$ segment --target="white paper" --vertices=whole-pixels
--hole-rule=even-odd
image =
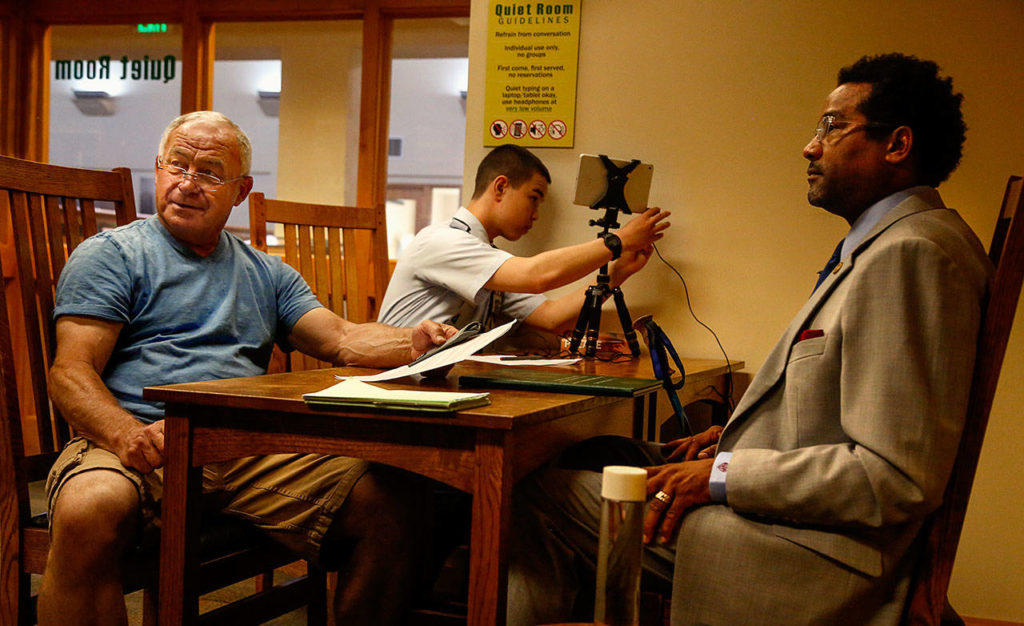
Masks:
[[[517,321],[513,320],[503,325],[495,328],[451,348],[443,350],[426,359],[413,364],[401,366],[378,374],[361,376],[336,376],[340,379],[349,378],[369,382],[384,381],[420,373],[458,363],[482,349],[505,334]]]
[[[574,364],[582,359],[579,358],[545,359],[541,357],[534,359],[502,360],[502,355],[477,355],[467,358],[469,360],[498,365],[511,366],[552,366],[567,365]]]
[[[420,402],[428,403],[433,402],[445,402],[485,396],[488,393],[477,393],[413,390],[397,390],[381,388],[350,377],[324,390],[304,395],[306,399],[310,398],[361,400],[369,401],[382,400],[402,401],[411,403]]]

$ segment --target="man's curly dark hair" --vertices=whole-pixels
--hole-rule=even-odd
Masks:
[[[870,94],[858,108],[870,121],[894,126],[905,125],[912,129],[914,141],[912,151],[917,161],[920,182],[936,187],[948,178],[961,159],[966,127],[961,112],[962,94],[953,92],[952,78],[939,76],[939,68],[936,63],[900,53],[892,53],[875,56],[866,56],[839,71],[837,84],[856,83],[869,83],[872,87]],[[873,138],[880,139],[889,129],[869,129]]]

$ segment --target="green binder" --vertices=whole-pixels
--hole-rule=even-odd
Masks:
[[[662,383],[656,379],[651,379],[607,376],[569,372],[557,372],[542,370],[503,368],[477,374],[459,376],[460,387],[481,388],[502,388],[578,394],[635,397],[657,390]]]

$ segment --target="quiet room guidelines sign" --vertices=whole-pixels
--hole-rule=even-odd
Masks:
[[[581,0],[553,2],[518,0],[491,0],[488,28],[487,67],[485,98],[484,146],[513,143],[527,147],[573,147]]]

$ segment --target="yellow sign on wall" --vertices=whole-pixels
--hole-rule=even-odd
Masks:
[[[573,147],[581,0],[554,2],[518,0],[492,0],[489,13],[485,105],[484,146],[512,143],[529,147]]]

